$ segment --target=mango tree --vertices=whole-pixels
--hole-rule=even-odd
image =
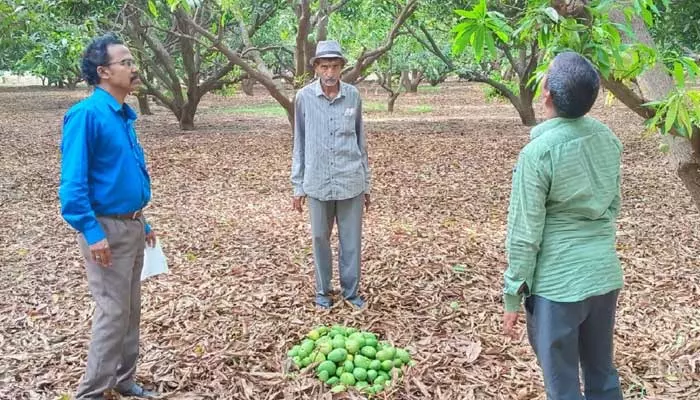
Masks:
[[[664,55],[657,50],[650,34],[655,22],[663,19],[654,0],[614,1],[599,1],[579,0],[575,1],[551,0],[553,27],[542,39],[548,50],[545,56],[545,62],[559,51],[569,48],[580,52],[588,57],[599,69],[604,86],[618,99],[647,121],[648,129],[665,135],[660,149],[670,152],[673,167],[690,194],[697,208],[700,209],[700,91],[691,84],[700,74],[700,69],[691,57],[670,53]],[[671,2],[664,0],[660,3],[668,10]],[[635,89],[635,85],[641,90],[641,96]]]
[[[609,0],[527,0],[522,18],[514,25],[507,25],[508,20],[495,12],[489,11],[483,0],[470,11],[460,12],[466,21],[456,27],[455,47],[458,52],[463,45],[471,45],[475,54],[497,57],[504,48],[498,46],[506,39],[515,40],[524,36],[536,45],[540,66],[532,70],[530,79],[526,83],[532,89],[545,71],[550,60],[561,51],[574,50],[589,58],[599,70],[603,85],[620,101],[646,120],[649,129],[667,135],[661,150],[670,150],[676,171],[691,195],[696,205],[700,210],[700,137],[698,129],[700,125],[700,92],[687,83],[700,75],[700,70],[692,58],[675,54],[662,55],[655,47],[648,30],[661,16],[654,0],[615,1]],[[669,0],[661,0],[662,4],[668,8]],[[636,84],[641,90],[641,96],[635,89]]]
[[[482,67],[478,70],[468,71],[467,77],[474,81],[488,84],[509,100],[517,110],[523,124],[531,126],[536,125],[536,120],[533,105],[536,89],[533,79],[535,71],[542,56],[543,43],[539,39],[538,33],[550,25],[549,16],[546,9],[534,8],[534,2],[515,1],[502,7],[503,12],[489,9],[486,0],[481,0],[468,10],[454,10],[462,18],[453,29],[455,35],[452,52],[460,55],[467,47],[471,50],[477,63]],[[514,83],[510,85],[502,79],[501,69],[504,62],[508,63],[513,72]]]
[[[79,60],[84,42],[97,30],[92,20],[85,20],[78,23],[70,18],[67,8],[55,1],[26,0],[22,1],[6,0],[0,3],[0,61],[0,70],[8,70],[20,74],[28,73],[40,78],[45,84],[73,88],[81,79]]]
[[[660,10],[659,17],[650,30],[655,42],[662,51],[677,51],[685,55],[690,56],[700,63],[700,24],[696,22],[700,20],[700,3],[696,0],[671,0],[666,6],[663,1],[656,0],[655,4]]]
[[[403,86],[401,81],[402,73],[397,68],[395,64],[396,56],[390,53],[383,57],[373,65],[373,70],[377,78],[377,84],[387,92],[387,110],[389,113],[393,113],[395,103],[402,91]]]
[[[293,39],[281,40],[279,46],[290,49],[294,55],[294,66],[288,72],[288,78],[293,82],[293,89],[301,87],[313,77],[313,72],[308,60],[313,56],[317,41],[328,39],[329,23],[336,16],[343,17],[343,12],[351,12],[359,9],[377,14],[391,9],[391,13],[382,15],[392,21],[389,31],[375,32],[385,39],[371,51],[364,47],[356,54],[349,54],[352,62],[343,72],[342,78],[345,82],[354,83],[361,79],[367,72],[369,67],[391,48],[400,28],[415,10],[418,5],[418,0],[407,0],[403,3],[391,1],[349,0],[294,0],[289,2],[293,8],[295,34]],[[233,65],[239,67],[247,76],[263,85],[277,102],[286,110],[290,124],[293,120],[293,94],[286,90],[261,54],[270,49],[257,46],[254,36],[249,33],[241,30],[242,46],[233,46],[225,40],[223,32],[225,27],[221,20],[204,23],[195,18],[200,7],[194,7],[194,12],[188,12],[182,7],[178,7],[175,12],[188,27],[188,33],[176,32],[177,36],[202,37],[196,41],[205,48],[215,49]],[[222,15],[232,15],[240,20],[244,13],[237,12],[239,6],[237,1],[222,1],[215,5]],[[344,44],[342,38],[332,37]]]
[[[223,12],[217,1],[142,0],[129,0],[124,5],[116,22],[116,26],[122,26],[141,67],[141,77],[147,89],[139,93],[152,95],[160,104],[168,108],[177,117],[181,130],[193,130],[196,111],[203,96],[212,91],[240,81],[242,77],[240,70],[217,50],[211,46],[202,43],[202,36],[192,28],[191,22],[213,27],[215,35],[234,48],[241,49],[245,46],[245,38],[254,34],[284,5],[281,0],[239,2],[239,13]]]

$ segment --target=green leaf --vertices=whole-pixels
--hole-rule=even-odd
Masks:
[[[687,135],[689,135],[692,131],[692,123],[691,123],[687,108],[683,105],[679,105],[678,114],[678,121],[680,125],[684,128]]]
[[[479,63],[483,57],[484,51],[484,37],[487,33],[483,27],[480,27],[480,29],[477,29],[473,37],[473,48],[476,59]]]
[[[688,74],[691,80],[695,80],[696,76],[700,75],[700,65],[696,63],[694,59],[690,57],[681,57],[681,61],[683,64],[687,69]]]
[[[453,42],[452,48],[452,52],[454,55],[458,55],[462,53],[466,47],[469,42],[471,34],[473,27],[471,26],[466,29],[458,33]]]
[[[458,9],[453,11],[455,12],[455,13],[465,18],[470,19],[478,19],[479,17],[476,13],[475,11],[470,11]]]
[[[492,35],[491,34],[487,34],[485,38],[486,43],[489,53],[492,57],[496,56],[496,49],[494,39]]]
[[[469,27],[473,25],[473,22],[471,21],[467,22],[463,22],[453,27],[451,30],[453,33],[457,33],[465,30]]]
[[[650,27],[653,26],[653,16],[651,12],[647,9],[642,9],[640,14],[645,23]]]
[[[664,130],[666,134],[671,130],[678,114],[679,106],[679,101],[672,101],[669,105],[667,114],[666,115]]]
[[[684,88],[685,86],[685,73],[682,65],[679,61],[674,63],[673,75],[675,79],[677,87]]]
[[[148,7],[149,11],[154,17],[158,18],[159,16],[158,10],[154,0],[149,0],[148,3]]]
[[[510,27],[502,21],[496,20],[490,20],[486,22],[486,27],[488,27],[493,33],[497,35],[500,40],[504,43],[509,43],[509,36],[511,32]]]
[[[548,7],[544,9],[544,13],[554,22],[556,23],[559,22],[560,15],[558,13],[555,9],[551,7]]]
[[[474,6],[473,11],[477,14],[477,18],[483,18],[486,14],[487,7],[486,2],[486,0],[481,0],[478,4]]]

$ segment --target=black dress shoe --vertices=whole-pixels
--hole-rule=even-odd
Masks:
[[[152,391],[147,390],[135,383],[133,383],[129,388],[125,390],[121,389],[117,389],[117,391],[120,395],[125,396],[141,398],[154,398],[160,395],[158,392]]]

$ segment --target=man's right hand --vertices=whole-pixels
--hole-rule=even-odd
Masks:
[[[92,260],[94,261],[103,267],[108,267],[112,265],[112,258],[110,248],[106,238],[94,244],[89,246],[91,253]]]
[[[305,200],[305,196],[295,196],[293,199],[293,209],[301,213],[303,210],[302,211],[302,206]]]

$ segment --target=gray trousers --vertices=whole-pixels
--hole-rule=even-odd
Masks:
[[[613,334],[617,301],[619,289],[603,295],[591,297],[580,302],[568,303],[554,302],[538,296],[531,296],[526,299],[525,306],[527,313],[527,328],[529,340],[543,371],[547,400],[623,400],[617,371],[613,364]],[[583,372],[585,397],[581,393],[579,377],[579,363]]]
[[[141,305],[141,274],[143,263],[145,241],[144,224],[143,220],[122,220],[99,217],[98,221],[104,230],[111,250],[113,265],[109,267],[102,267],[91,260],[90,251],[84,237],[80,235],[79,240],[82,253],[87,263],[87,272],[88,286],[96,305],[92,321],[92,335],[87,360],[87,368],[76,394],[76,399],[102,399],[105,391],[114,388],[125,390],[131,386],[136,368],[136,363],[139,353],[139,329]]]
[[[334,201],[322,201],[308,197],[308,201],[310,213],[316,285],[316,302],[327,307],[331,301],[330,296],[332,272],[332,254],[330,244],[330,239],[334,222],[337,222],[339,239],[339,271],[340,283],[343,297],[349,300],[355,299],[358,295],[360,279],[361,241],[364,198],[364,193],[351,199]]]

